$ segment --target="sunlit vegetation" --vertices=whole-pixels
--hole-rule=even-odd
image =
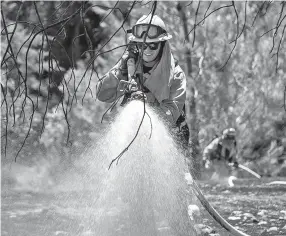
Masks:
[[[65,2],[54,1],[20,2],[7,1],[1,3],[1,73],[2,77],[1,86],[1,126],[1,152],[4,156],[2,162],[14,160],[34,160],[37,155],[48,159],[52,156],[61,156],[61,161],[72,161],[69,154],[72,148],[80,148],[90,141],[96,142],[100,130],[109,124],[110,112],[101,124],[102,115],[110,106],[96,100],[95,91],[97,80],[117,62],[124,51],[127,40],[126,30],[143,14],[147,14],[156,8],[154,12],[163,18],[169,31],[174,36],[171,41],[173,53],[188,76],[188,98],[189,124],[192,131],[192,141],[197,144],[197,153],[217,134],[227,127],[232,126],[239,131],[238,142],[241,162],[251,162],[258,172],[267,175],[280,174],[285,162],[286,133],[285,98],[286,51],[285,46],[285,2],[273,1],[204,1],[178,2],[174,1],[146,2],[103,1]]]

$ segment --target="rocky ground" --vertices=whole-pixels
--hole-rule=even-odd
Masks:
[[[252,236],[271,236],[286,235],[286,179],[281,178],[269,179],[266,178],[261,180],[247,179],[238,179],[233,187],[227,187],[226,185],[216,184],[211,184],[201,181],[200,186],[206,197],[216,210],[232,225],[239,230]],[[213,219],[203,207],[199,206],[200,211],[195,213],[201,217],[201,221],[197,226],[199,235],[217,235],[224,236],[230,234],[225,230],[216,222]],[[276,180],[274,182],[270,180]]]

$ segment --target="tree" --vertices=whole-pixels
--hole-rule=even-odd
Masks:
[[[39,140],[46,128],[47,116],[56,109],[62,111],[64,132],[60,140],[69,140],[72,127],[70,117],[79,117],[72,115],[80,97],[83,105],[88,94],[95,99],[93,92],[98,78],[117,61],[124,49],[125,45],[122,40],[126,34],[126,28],[144,12],[149,14],[157,2],[114,2],[110,1],[60,2],[47,2],[2,2],[2,56],[1,69],[4,75],[2,82],[2,140],[5,144],[2,149],[4,153],[10,140],[14,140],[19,132],[22,140],[18,147],[17,156],[30,136],[35,133],[35,140]],[[196,143],[193,154],[199,153],[199,145],[204,146],[213,135],[227,126],[235,126],[241,131],[240,144],[242,148],[259,133],[265,131],[277,117],[283,117],[285,108],[284,96],[285,86],[283,79],[285,72],[285,54],[283,50],[285,39],[285,2],[213,2],[198,1],[194,2],[158,2],[155,13],[161,15],[173,35],[174,40],[172,44],[176,57],[183,61],[188,61],[185,68],[192,82],[189,89],[191,114],[192,143]],[[181,15],[182,11],[176,11],[176,5],[185,11],[186,20],[182,20]],[[8,139],[9,134],[15,134],[14,138]]]

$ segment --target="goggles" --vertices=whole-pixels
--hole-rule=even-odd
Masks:
[[[145,24],[140,24],[132,27],[132,33],[135,37],[140,38],[142,38],[145,32],[146,34],[147,32],[147,37],[150,39],[154,39],[160,36],[160,35],[165,33],[166,35],[166,31],[160,27],[155,25]],[[149,27],[149,31],[148,28],[148,26]],[[147,31],[148,30],[148,33]]]
[[[225,135],[224,139],[229,140],[235,140],[235,136],[231,135]]]
[[[157,50],[161,42],[154,42],[148,43],[144,42],[146,43],[137,43],[137,45],[139,48],[140,49],[141,49],[143,45],[143,50],[146,50],[149,46],[150,50]]]

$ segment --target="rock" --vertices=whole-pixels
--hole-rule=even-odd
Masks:
[[[261,232],[260,236],[268,236],[268,232],[265,230],[262,232]]]
[[[277,168],[276,175],[282,177],[286,177],[286,164],[284,161],[283,165],[281,165]]]
[[[281,220],[286,220],[286,211],[280,211],[280,213],[282,213],[280,217],[278,218]]]
[[[245,213],[243,214],[244,218],[243,216],[243,221],[252,221],[254,223],[258,223],[259,222],[255,216],[253,214],[249,213]]]
[[[273,150],[271,153],[269,153],[272,158],[274,159],[281,156],[283,154],[284,148],[283,146],[279,146],[274,149]]]
[[[268,229],[267,232],[278,231],[278,227],[272,227]]]
[[[190,173],[185,173],[185,180],[186,180],[188,185],[193,185],[193,179]]]
[[[229,194],[231,192],[228,190],[223,191],[224,194]]]
[[[256,214],[259,216],[264,217],[262,218],[266,217],[266,213],[268,213],[268,211],[263,209],[263,210],[260,211]]]
[[[238,179],[236,178],[238,177],[232,176],[231,175],[228,179],[228,183],[229,187],[234,187],[234,185],[233,181]]]
[[[242,218],[238,216],[231,216],[227,218],[232,221],[239,220]]]
[[[241,215],[242,213],[242,211],[236,210],[237,211],[233,211],[233,214],[237,215]]]
[[[265,221],[261,221],[257,224],[260,225],[264,225],[268,223]]]
[[[200,210],[198,206],[194,204],[193,205],[189,205],[188,208],[188,212],[189,216],[191,219],[192,220],[196,219],[195,218],[200,216]]]
[[[254,215],[250,213],[246,213],[248,212],[242,214],[244,215],[244,216],[248,218],[254,217]]]
[[[67,235],[68,233],[64,231],[56,231],[55,234],[57,236],[63,235]]]
[[[286,220],[286,211],[285,210],[281,210],[280,213],[281,217],[280,215],[279,220]]]
[[[216,231],[212,228],[206,225],[202,224],[198,224],[194,225],[196,231],[199,236],[209,236],[213,235],[211,236],[217,235]]]
[[[260,221],[256,220],[258,219],[254,217],[253,219],[252,217],[252,222],[254,223],[258,223]]]

